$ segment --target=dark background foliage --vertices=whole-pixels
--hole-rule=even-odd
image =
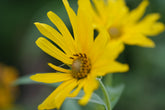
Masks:
[[[65,10],[61,0],[5,0],[1,0],[0,3],[0,19],[1,23],[0,28],[0,62],[8,65],[16,67],[20,72],[19,76],[29,75],[34,73],[41,72],[53,71],[47,66],[47,62],[53,62],[59,64],[57,61],[41,51],[35,44],[36,39],[42,35],[37,30],[33,23],[36,22],[41,22],[46,23],[53,26],[51,22],[47,19],[46,13],[51,10],[56,13],[62,18],[69,28],[71,28],[68,19],[67,14]],[[126,50],[121,54],[119,60],[130,65],[130,71],[126,73],[119,74],[115,74],[113,80],[115,84],[121,82],[125,83],[126,87],[119,101],[114,110],[164,110],[165,108],[164,102],[165,96],[165,34],[164,32],[156,37],[152,37],[156,44],[156,48],[145,48],[134,46],[126,46]],[[20,94],[17,100],[16,104],[20,110],[29,110],[36,109],[37,105],[41,103],[51,92],[54,89],[41,85],[21,85],[20,88]],[[160,13],[161,17],[160,21],[165,23],[165,14],[164,10],[165,0],[150,0],[150,4],[147,9],[146,13]],[[134,9],[142,0],[127,0],[127,5],[131,8],[129,9]],[[77,0],[70,0],[71,5],[75,10],[77,7]]]

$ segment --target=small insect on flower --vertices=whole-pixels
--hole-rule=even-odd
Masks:
[[[156,13],[146,15],[142,20],[142,18],[149,3],[148,0],[143,0],[139,6],[135,9],[131,11],[128,8],[125,3],[125,0],[92,0],[94,5],[91,4],[90,0],[78,0],[79,7],[87,13],[85,14],[92,18],[94,29],[95,27],[98,31],[99,30],[104,28],[109,33],[109,37],[111,38],[110,42],[118,42],[116,41],[122,42],[125,44],[132,45],[136,45],[144,47],[154,47],[155,45],[153,41],[146,37],[147,36],[154,36],[164,31],[164,24],[160,22],[156,21],[160,18],[160,14]]]
[[[87,104],[93,92],[98,86],[98,81],[96,80],[97,76],[103,76],[109,73],[120,72],[124,72],[128,70],[128,65],[119,63],[115,60],[123,49],[124,47],[120,46],[122,43],[107,43],[109,39],[107,31],[101,31],[94,40],[94,30],[92,26],[91,21],[82,11],[78,9],[77,16],[69,5],[67,0],[63,0],[64,5],[67,11],[70,21],[72,25],[74,38],[70,33],[66,26],[63,22],[57,15],[50,11],[47,14],[49,18],[54,24],[58,28],[59,32],[50,26],[46,24],[42,23],[35,23],[36,26],[41,33],[49,39],[49,40],[41,36],[36,42],[36,43],[43,51],[62,62],[70,67],[70,69],[66,69],[52,64],[51,62],[47,64],[54,69],[59,72],[49,73],[41,73],[31,76],[31,79],[35,81],[47,83],[51,83],[62,82],[62,84],[55,89],[55,91],[50,94],[43,103],[38,106],[38,109],[51,109],[55,108],[59,109],[66,98],[67,97],[76,97],[81,89],[84,91],[84,96],[79,101],[80,104],[83,105]],[[62,51],[50,42],[50,40],[58,45],[63,51]]]

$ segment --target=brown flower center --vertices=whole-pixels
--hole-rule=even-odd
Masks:
[[[74,54],[73,57],[69,57],[72,59],[73,59],[72,68],[72,76],[77,79],[81,79],[87,77],[87,76],[90,72],[91,68],[91,64],[89,59],[87,58],[86,54],[78,53],[80,54]]]
[[[120,29],[121,28],[114,27],[110,27],[108,30],[109,33],[111,38],[114,39],[116,39],[120,37],[122,33]]]

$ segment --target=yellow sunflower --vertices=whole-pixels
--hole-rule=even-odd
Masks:
[[[18,92],[18,88],[16,87],[11,86],[14,80],[15,81],[17,79],[18,75],[18,71],[13,67],[7,66],[3,64],[0,63],[0,110],[8,110],[10,109],[14,106],[14,102],[16,98],[16,93]]]
[[[70,69],[66,69],[55,65],[51,63],[48,63],[49,66],[59,72],[49,73],[41,73],[31,76],[32,80],[45,83],[50,83],[63,82],[60,86],[56,88],[54,92],[49,95],[43,103],[38,106],[38,109],[51,109],[55,108],[59,109],[64,101],[66,97],[76,97],[82,88],[85,94],[79,101],[80,105],[85,105],[89,100],[93,92],[98,86],[98,82],[96,79],[97,76],[103,76],[107,73],[120,72],[124,72],[128,70],[128,64],[121,64],[115,61],[115,60],[119,54],[123,49],[121,44],[111,43],[112,44],[107,43],[108,39],[108,33],[105,31],[101,31],[94,40],[94,31],[91,24],[91,19],[88,18],[82,11],[78,9],[77,16],[69,5],[67,0],[63,0],[64,5],[67,11],[70,21],[72,25],[74,37],[72,36],[64,23],[57,15],[50,11],[47,14],[49,18],[54,24],[58,29],[58,31],[46,24],[42,23],[34,23],[38,29],[43,35],[47,37],[47,39],[43,37],[38,38],[36,44],[45,52],[51,56],[57,59],[70,67]],[[60,49],[51,43],[53,42],[58,45]],[[48,41],[51,40],[52,42]]]
[[[164,31],[164,24],[156,21],[161,17],[158,13],[149,14],[142,18],[149,3],[148,0],[143,0],[139,6],[135,9],[131,11],[130,11],[126,5],[124,0],[92,0],[94,5],[90,4],[90,0],[78,0],[79,2],[79,8],[83,9],[89,17],[92,17],[93,21],[93,27],[99,30],[104,28],[108,32],[111,39],[110,42],[116,41],[114,42],[119,41],[129,45],[136,45],[146,47],[153,47],[155,46],[154,42],[150,39],[145,36],[153,36],[157,35],[161,32]]]

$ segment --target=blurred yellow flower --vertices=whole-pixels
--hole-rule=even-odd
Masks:
[[[163,31],[164,31],[164,24],[156,21],[161,17],[158,13],[149,14],[147,15],[143,18],[146,8],[149,4],[148,0],[143,0],[139,6],[135,9],[131,11],[130,12],[128,8],[126,5],[124,0],[92,0],[94,4],[94,6],[93,7],[89,0],[78,0],[79,8],[80,8],[86,12],[87,15],[93,19],[93,25],[95,29],[99,30],[104,28],[108,32],[111,39],[110,41],[113,42],[119,41],[129,45],[136,45],[146,47],[153,47],[155,46],[154,42],[150,39],[145,36],[153,36],[157,35]]]
[[[91,96],[93,91],[98,88],[98,83],[96,79],[97,76],[103,76],[108,73],[119,72],[124,72],[128,70],[128,64],[121,64],[115,61],[115,60],[124,47],[119,43],[108,43],[108,33],[105,31],[101,31],[94,40],[94,32],[93,28],[91,24],[91,19],[88,18],[82,11],[78,9],[77,16],[69,5],[67,0],[63,0],[66,9],[73,29],[74,39],[64,23],[57,15],[50,11],[47,14],[49,18],[54,24],[58,28],[59,32],[50,26],[46,24],[42,23],[34,23],[38,29],[43,35],[47,37],[47,39],[43,37],[38,38],[36,43],[43,51],[62,62],[70,67],[72,69],[66,69],[52,64],[51,62],[47,64],[54,69],[59,72],[51,73],[41,73],[31,76],[31,79],[35,81],[47,83],[51,83],[62,82],[60,86],[56,88],[56,90],[48,96],[44,102],[37,107],[41,110],[46,109],[51,109],[55,108],[59,109],[64,101],[66,97],[73,97],[77,96],[80,90],[83,89],[85,94],[79,101],[80,105],[85,105],[89,100]],[[55,46],[52,42],[56,43],[60,48],[60,49]],[[50,40],[53,42],[48,41]]]
[[[18,75],[18,71],[15,68],[3,65],[4,64],[0,64],[0,109],[6,110],[4,109],[10,109],[12,107],[16,97],[16,94],[15,94],[17,90],[17,87],[12,87],[11,85],[13,81],[17,79]]]

